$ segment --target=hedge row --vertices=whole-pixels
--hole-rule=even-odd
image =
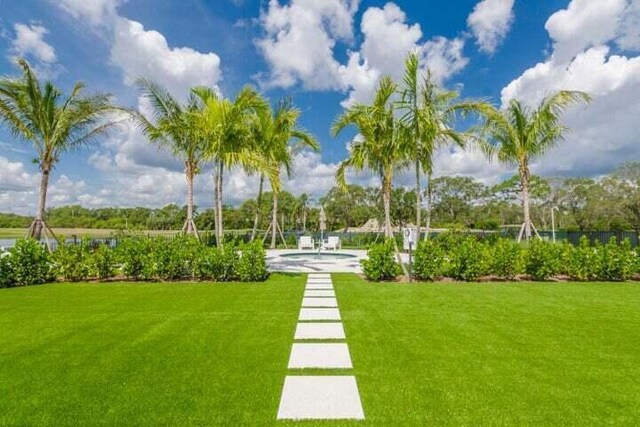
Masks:
[[[238,281],[251,282],[264,281],[268,276],[265,251],[259,242],[239,246],[227,245],[222,249],[207,247],[190,236],[180,236],[172,239],[140,237],[130,237],[123,239],[115,249],[103,245],[92,247],[85,241],[78,245],[60,244],[54,252],[50,253],[35,240],[19,240],[14,247],[4,253],[0,253],[0,287],[22,286],[50,282],[58,279],[66,281],[79,281],[91,279],[104,280],[115,278],[124,278],[128,280],[175,280]]]
[[[627,280],[640,273],[640,255],[631,248],[630,242],[626,239],[619,244],[613,236],[607,244],[596,243],[591,245],[585,236],[577,247],[567,243],[557,244],[546,241],[532,240],[527,246],[505,238],[483,242],[474,237],[451,233],[441,235],[434,239],[420,242],[414,256],[413,273],[417,280],[428,281],[439,280],[446,277],[464,281],[473,281],[486,277],[509,280],[524,276],[529,279],[540,281],[558,278],[582,281],[622,281]],[[369,259],[362,262],[364,274],[371,281],[394,280],[400,273],[400,268],[394,257],[394,245],[391,241],[372,247],[369,252]]]

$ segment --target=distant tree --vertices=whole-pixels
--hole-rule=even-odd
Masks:
[[[469,177],[444,177],[433,178],[430,188],[433,193],[433,206],[434,216],[441,222],[448,224],[462,224],[468,228],[473,221],[471,218],[471,212],[475,205],[479,205],[487,190],[483,184]]]
[[[19,59],[18,64],[22,70],[22,76],[18,78],[12,77],[0,77],[0,121],[16,137],[33,144],[37,154],[36,162],[41,172],[38,207],[35,218],[29,229],[28,235],[39,240],[47,227],[45,221],[46,201],[50,174],[62,155],[71,150],[79,149],[105,135],[118,121],[115,114],[120,108],[113,104],[110,95],[101,93],[84,95],[85,84],[79,82],[74,85],[68,97],[63,97],[62,92],[49,81],[42,84],[26,60]]]

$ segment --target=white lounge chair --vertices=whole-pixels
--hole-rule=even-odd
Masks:
[[[327,250],[329,249],[336,250],[341,248],[341,244],[340,239],[338,236],[329,236],[327,240],[322,244],[322,249]]]
[[[308,249],[315,249],[315,245],[314,240],[312,237],[308,236],[300,236],[298,243],[298,248],[299,250]]]

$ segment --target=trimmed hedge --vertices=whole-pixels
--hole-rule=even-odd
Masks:
[[[442,234],[430,240],[420,242],[414,254],[413,273],[417,280],[432,281],[445,277],[465,281],[474,281],[483,277],[487,278],[496,277],[506,280],[513,280],[523,275],[530,280],[543,281],[560,278],[581,281],[625,281],[640,273],[640,256],[637,249],[633,250],[627,238],[619,245],[614,236],[605,246],[599,243],[591,244],[586,237],[582,238],[579,245],[575,247],[567,243],[557,244],[536,239],[527,244],[504,238],[482,240],[475,237],[453,232]],[[372,281],[395,280],[400,273],[400,267],[395,260],[393,244],[387,243],[383,245],[375,245],[368,252],[369,260],[362,261],[365,276]]]
[[[227,244],[221,249],[207,247],[192,236],[178,236],[171,239],[140,237],[135,236],[121,239],[117,248],[113,249],[106,245],[90,246],[87,240],[77,245],[60,243],[51,255],[41,244],[32,239],[18,240],[15,246],[4,253],[0,253],[0,288],[29,285],[49,282],[59,279],[66,281],[80,281],[89,279],[106,280],[121,277],[134,281],[143,280],[156,280],[160,281],[181,280],[260,282],[266,280],[269,275],[266,260],[266,253],[260,242],[237,245]]]

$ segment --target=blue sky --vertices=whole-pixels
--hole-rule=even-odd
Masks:
[[[378,76],[389,73],[399,78],[407,50],[418,51],[425,66],[432,68],[444,86],[458,89],[464,97],[487,97],[498,105],[515,96],[533,104],[546,94],[559,89],[588,90],[596,101],[567,115],[567,124],[574,130],[564,144],[534,166],[536,172],[545,175],[598,175],[611,170],[620,161],[640,158],[633,117],[640,109],[640,57],[640,0],[548,0],[542,1],[504,0],[404,1],[306,0],[272,1],[234,0],[203,1],[109,0],[0,0],[0,73],[15,74],[14,56],[26,56],[43,75],[66,90],[77,80],[85,81],[90,89],[111,92],[122,105],[141,107],[132,79],[141,74],[161,82],[178,96],[185,96],[188,87],[199,84],[216,85],[225,96],[231,96],[245,84],[257,85],[272,101],[290,95],[303,112],[301,123],[322,142],[322,155],[302,154],[297,161],[294,177],[287,184],[289,190],[318,197],[332,186],[336,163],[345,157],[347,144],[353,132],[332,140],[328,131],[330,123],[349,101],[367,101]],[[66,156],[55,172],[50,204],[81,203],[90,206],[121,205],[158,206],[170,202],[183,203],[184,185],[180,164],[165,153],[160,153],[131,127],[124,127],[100,144]],[[37,181],[37,170],[31,163],[30,147],[0,130],[0,211],[31,212],[35,209],[33,183]],[[477,152],[444,149],[437,155],[436,173],[469,175],[490,183],[511,173],[503,166],[487,163]],[[255,194],[255,179],[233,170],[226,182],[227,203],[236,203]],[[197,183],[198,205],[208,206],[211,195],[210,177],[206,172]],[[375,184],[375,178],[366,173],[349,177],[356,183]],[[411,180],[399,173],[398,185],[409,184]]]

